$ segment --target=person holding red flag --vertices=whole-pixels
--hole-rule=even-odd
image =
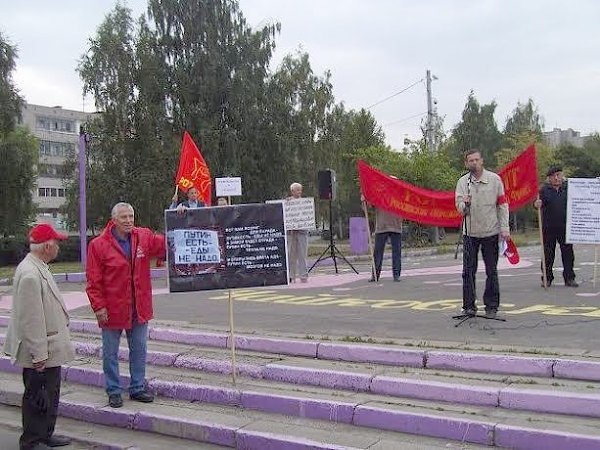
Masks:
[[[173,196],[171,205],[170,205],[169,209],[173,209],[177,208],[177,212],[182,212],[186,209],[195,208],[200,208],[206,206],[203,202],[199,200],[199,192],[195,187],[191,187],[187,193],[187,200],[184,201],[178,204],[178,192]]]
[[[210,171],[198,148],[189,133],[185,130],[182,145],[180,161],[175,181],[177,188],[172,201],[176,203],[178,190],[188,193],[188,201],[194,204],[198,207],[206,205],[211,205],[212,185]],[[198,200],[203,204],[199,206]],[[191,207],[184,204],[183,207]],[[175,208],[172,204],[170,208]]]

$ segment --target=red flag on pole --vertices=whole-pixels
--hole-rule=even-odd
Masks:
[[[176,184],[182,192],[187,192],[191,187],[195,187],[199,191],[199,196],[207,207],[211,205],[212,185],[210,172],[208,167],[198,148],[189,133],[185,130],[183,139],[179,166],[176,178]]]

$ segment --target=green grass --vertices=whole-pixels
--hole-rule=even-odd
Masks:
[[[59,262],[55,263],[50,263],[50,269],[53,274],[64,273],[81,272],[82,270],[81,264],[78,262]],[[0,268],[0,278],[12,278],[15,272],[16,266],[4,266]]]
[[[345,342],[360,343],[376,343],[376,340],[369,338],[365,339],[359,336],[346,336],[341,339],[341,341]]]

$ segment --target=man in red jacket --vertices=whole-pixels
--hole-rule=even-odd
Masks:
[[[130,399],[142,402],[151,402],[155,399],[145,386],[145,373],[147,346],[147,324],[153,317],[150,265],[151,258],[165,259],[165,237],[148,229],[134,226],[134,209],[129,203],[117,203],[112,210],[112,218],[102,233],[90,243],[88,250],[86,291],[99,325],[102,329],[103,357],[103,367],[106,389],[111,407],[117,408],[123,406],[118,363],[118,353],[121,333],[125,330],[128,342],[130,378],[129,393]]]

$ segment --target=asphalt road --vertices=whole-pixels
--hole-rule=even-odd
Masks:
[[[562,286],[560,255],[555,266],[555,285],[546,290],[540,287],[539,246],[521,248],[521,264],[512,266],[502,257],[499,267],[501,295],[501,306],[498,316],[507,322],[486,320],[480,318],[472,319],[457,327],[452,316],[459,313],[462,302],[461,256],[457,261],[452,255],[412,256],[403,259],[401,282],[393,282],[388,258],[380,283],[369,283],[369,262],[354,262],[360,274],[356,276],[345,262],[338,260],[340,273],[336,275],[332,265],[321,267],[311,273],[308,283],[277,287],[234,290],[234,321],[237,332],[265,334],[281,334],[314,339],[341,338],[428,345],[464,345],[474,348],[482,345],[509,346],[547,353],[578,352],[595,352],[600,331],[600,279],[595,289],[592,284],[594,256],[594,247],[576,246],[576,274],[581,287],[573,288]],[[201,325],[210,330],[228,330],[228,291],[202,291],[172,294],[162,292],[154,297],[155,317],[159,319]],[[479,273],[477,280],[479,299],[483,292],[485,273]],[[74,311],[74,315],[90,317],[89,308],[84,307]],[[160,281],[155,285],[164,292],[165,283]],[[484,266],[480,260],[480,272]]]

